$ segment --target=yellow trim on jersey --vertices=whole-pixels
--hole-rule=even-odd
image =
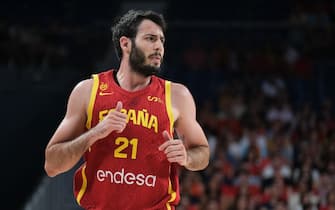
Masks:
[[[93,112],[93,108],[96,97],[97,90],[99,85],[99,79],[97,74],[92,74],[93,82],[91,93],[89,104],[87,108],[87,115],[86,128],[89,129],[91,128],[92,118]]]
[[[167,112],[170,122],[170,134],[174,133],[173,132],[174,119],[173,114],[172,108],[171,95],[171,82],[169,81],[165,81],[165,99]]]
[[[168,193],[171,194],[171,197],[169,201],[168,200],[169,203],[174,201],[176,198],[176,193],[172,188],[171,180],[169,178],[169,182]]]
[[[174,118],[173,114],[171,98],[171,82],[169,81],[165,81],[165,96],[166,108],[168,116],[170,123],[170,134],[173,135]],[[166,205],[167,210],[171,210],[171,206],[170,203],[174,201],[176,198],[176,192],[173,190],[171,182],[171,179],[169,178],[168,194],[171,196]],[[171,172],[171,167],[170,170]]]
[[[170,203],[174,201],[176,198],[176,193],[172,188],[171,180],[169,179],[168,194],[172,195],[171,196],[169,200],[166,204],[166,206],[167,210],[171,210],[171,206]]]
[[[171,181],[169,178],[169,181],[168,192],[171,196],[167,204],[167,206],[171,206],[168,204],[172,202],[176,199],[176,195],[177,195],[175,191],[174,191],[172,187]]]
[[[82,185],[80,190],[76,198],[78,204],[80,205],[80,202],[86,190],[87,186],[87,178],[85,173],[86,165],[84,166],[83,167],[81,171],[82,179]]]

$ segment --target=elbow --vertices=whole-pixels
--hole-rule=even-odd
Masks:
[[[208,167],[209,163],[210,162],[202,162],[202,163],[198,165],[193,167],[191,166],[186,166],[184,167],[190,171],[200,171],[204,170]]]
[[[56,170],[53,169],[46,163],[45,162],[44,169],[46,173],[49,177],[55,177],[58,173],[57,174]]]
[[[210,150],[208,146],[207,145],[204,149],[204,160],[201,168],[200,169],[200,170],[204,170],[208,167],[210,160]]]
[[[200,167],[196,170],[198,171],[200,170],[204,170],[208,167],[209,163],[209,158],[205,160],[204,160]]]
[[[204,170],[208,167],[209,163],[209,159],[206,161],[205,162],[202,169],[199,170]]]
[[[50,162],[50,153],[47,149],[45,152],[45,158],[44,169],[46,173],[49,177],[54,177],[60,173],[56,170],[56,169],[54,165]]]
[[[210,154],[209,147],[207,146],[202,146],[195,148],[192,153],[189,153],[190,157],[188,164],[184,166],[189,170],[192,171],[197,171],[204,170],[208,167],[210,158]]]
[[[203,149],[204,158],[202,166],[200,170],[203,170],[207,168],[209,164],[210,154],[209,146],[204,146]]]

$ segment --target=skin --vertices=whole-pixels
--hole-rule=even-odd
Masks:
[[[122,109],[122,102],[118,102],[115,111],[110,113],[100,122],[94,127],[86,131],[85,128],[87,117],[86,111],[88,106],[90,94],[93,82],[92,79],[80,81],[72,91],[68,100],[67,110],[64,118],[56,130],[49,142],[45,150],[45,170],[50,177],[58,175],[71,169],[81,158],[91,145],[113,132],[122,132],[127,125],[126,120],[127,116],[119,111]],[[159,146],[158,150],[165,153],[169,162],[178,164],[185,167],[190,170],[201,170],[208,166],[209,158],[209,149],[206,137],[202,129],[196,120],[196,109],[192,95],[184,85],[177,83],[171,83],[172,108],[175,120],[175,128],[180,139],[173,139],[166,130],[162,134],[167,141]],[[146,60],[145,64],[160,67],[164,53],[164,35],[160,27],[150,20],[143,20],[139,26],[137,35],[135,39],[136,46],[144,52]],[[150,82],[150,76],[146,77],[132,70],[129,64],[129,58],[132,43],[130,39],[126,37],[121,37],[120,42],[123,53],[117,78],[121,87],[128,91],[135,91],[140,90],[147,86]]]

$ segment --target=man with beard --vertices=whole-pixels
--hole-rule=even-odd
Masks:
[[[192,171],[202,170],[207,167],[209,160],[209,149],[206,137],[202,129],[196,120],[196,109],[192,95],[184,85],[165,80],[157,76],[164,56],[164,48],[166,23],[163,16],[152,11],[139,11],[129,10],[113,27],[113,41],[120,63],[118,70],[110,70],[95,74],[89,79],[79,82],[73,90],[69,98],[66,115],[55,132],[46,148],[45,155],[45,169],[50,178],[71,169],[83,156],[84,162],[74,175],[74,194],[79,205],[86,209],[97,210],[125,209],[132,210],[175,209],[180,199],[179,191],[178,168],[183,167]]]

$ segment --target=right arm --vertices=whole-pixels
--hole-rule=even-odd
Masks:
[[[123,103],[118,103],[117,106],[116,111],[111,112],[95,127],[85,132],[85,128],[87,117],[87,109],[91,93],[91,90],[93,81],[91,80],[85,80],[79,83],[73,90],[69,98],[65,116],[53,135],[48,144],[45,151],[45,170],[50,177],[52,177],[69,170],[79,161],[82,156],[94,142],[106,136],[113,131],[121,132],[124,128],[126,124],[126,115],[120,112]]]

